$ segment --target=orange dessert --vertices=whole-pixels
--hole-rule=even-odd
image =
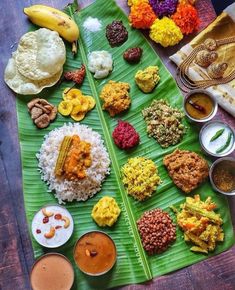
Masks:
[[[89,275],[96,276],[104,274],[108,272],[112,268],[115,263],[116,259],[116,249],[115,245],[113,241],[109,236],[102,232],[97,231],[93,231],[86,234],[81,237],[78,241],[75,247],[74,254],[74,258],[80,270],[85,273]]]

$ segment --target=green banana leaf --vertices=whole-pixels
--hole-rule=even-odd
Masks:
[[[72,56],[70,45],[66,45],[67,59],[64,69],[65,71],[77,69],[83,63],[87,66],[87,53],[96,50],[107,50],[112,54],[114,62],[114,68],[110,76],[103,80],[95,80],[88,70],[87,75],[81,89],[84,94],[94,96],[97,104],[81,123],[88,125],[94,130],[100,133],[105,141],[112,163],[110,176],[108,176],[103,184],[102,189],[95,197],[85,202],[77,202],[67,203],[66,207],[73,216],[75,227],[73,235],[67,244],[56,250],[68,257],[73,264],[75,272],[75,281],[73,289],[104,289],[131,283],[140,283],[203,260],[226,250],[234,244],[233,232],[227,199],[223,196],[213,191],[208,181],[195,190],[204,200],[208,195],[217,203],[219,212],[224,220],[223,228],[225,233],[225,241],[217,245],[216,249],[213,253],[206,255],[190,252],[190,246],[184,242],[181,231],[177,228],[177,241],[164,253],[149,257],[143,250],[136,225],[136,221],[144,211],[156,208],[161,208],[169,213],[175,222],[175,217],[169,208],[170,205],[178,206],[185,201],[185,195],[172,183],[162,162],[163,156],[172,152],[175,148],[186,149],[202,154],[198,139],[198,128],[184,120],[187,127],[187,132],[180,144],[163,149],[157,144],[155,140],[147,136],[145,123],[141,114],[142,109],[149,105],[153,99],[167,99],[171,105],[181,108],[183,98],[174,80],[150,45],[140,32],[131,28],[125,15],[113,0],[98,0],[91,5],[76,14],[72,14],[77,7],[76,3],[66,8],[66,12],[74,17],[80,28],[79,51],[76,57]],[[41,180],[37,165],[36,154],[39,150],[45,135],[55,128],[73,120],[68,117],[64,117],[59,114],[57,118],[47,129],[39,130],[34,126],[27,111],[27,103],[33,96],[18,96],[17,103],[18,122],[22,164],[24,199],[29,231],[31,235],[35,259],[48,251],[40,246],[33,238],[31,232],[31,224],[34,214],[45,204],[57,203],[53,193],[49,193],[46,184]],[[117,201],[122,211],[118,222],[111,228],[102,229],[114,239],[118,253],[117,261],[111,272],[102,277],[93,279],[81,273],[77,268],[73,259],[73,248],[76,241],[82,234],[90,230],[100,230],[90,216],[92,208],[99,199],[105,195],[113,196]],[[152,197],[143,202],[136,201],[126,193],[121,180],[120,169],[130,157],[144,156],[153,160],[157,164],[162,182]],[[102,110],[99,94],[103,86],[108,80],[122,81],[130,83],[131,89],[130,93],[132,100],[131,108],[120,116],[112,118]],[[127,153],[117,148],[113,142],[111,134],[119,118],[131,123],[140,134],[141,142],[137,148]],[[150,65],[159,65],[161,81],[151,94],[143,94],[137,87],[134,81],[135,72]],[[111,48],[105,36],[105,27],[114,20],[122,20],[128,30],[129,38],[121,47]],[[73,84],[64,82],[44,91],[39,95],[55,105],[58,105],[62,98],[63,89]],[[141,62],[137,65],[129,65],[122,59],[122,54],[127,48],[139,46],[144,50]],[[88,16],[95,17],[102,21],[102,30],[96,33],[88,32],[81,25]],[[38,29],[34,25],[31,29]]]

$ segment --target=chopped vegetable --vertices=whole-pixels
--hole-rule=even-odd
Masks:
[[[63,168],[67,154],[70,148],[72,140],[72,137],[70,136],[65,136],[60,146],[59,153],[56,164],[55,171],[55,175],[60,177],[63,172]]]
[[[216,204],[211,201],[211,197],[208,197],[205,201],[201,201],[199,195],[195,195],[194,198],[188,196],[185,203],[180,205],[181,211],[177,211],[173,206],[172,208],[177,216],[177,222],[178,224],[184,232],[184,240],[192,243],[196,246],[191,247],[191,251],[199,252],[207,254],[209,252],[214,250],[216,246],[216,242],[222,242],[224,239],[224,235],[223,230],[221,226],[224,223],[219,214],[215,213],[214,210],[216,208]]]
[[[212,136],[212,139],[211,137],[210,142],[212,142],[218,138],[222,135],[225,129],[226,128],[223,128],[219,130],[214,134],[216,135]]]
[[[216,153],[221,153],[229,146],[232,139],[233,134],[230,132],[226,141],[226,143],[216,150]]]
[[[145,121],[147,125],[147,132],[149,136],[155,138],[160,145],[164,148],[177,144],[182,138],[185,133],[186,129],[184,125],[181,122],[184,116],[184,115],[179,109],[171,107],[166,100],[154,100],[149,107],[145,108],[142,112]]]

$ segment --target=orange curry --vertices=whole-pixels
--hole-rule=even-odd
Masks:
[[[62,177],[68,180],[82,179],[86,177],[86,169],[91,166],[92,161],[91,156],[91,144],[85,141],[81,141],[79,135],[74,135],[70,137],[66,136],[62,142],[60,149],[60,152],[58,157],[56,166],[55,173],[57,177]],[[68,142],[64,145],[65,140]]]

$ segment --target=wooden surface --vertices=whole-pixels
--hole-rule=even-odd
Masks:
[[[12,0],[0,0],[0,34],[1,38],[0,53],[0,125],[0,183],[1,187],[0,192],[0,290],[25,290],[30,289],[29,276],[30,270],[34,259],[25,216],[23,198],[21,168],[16,115],[15,102],[15,96],[4,83],[3,78],[3,73],[7,62],[12,52],[16,49],[16,45],[21,35],[27,31],[28,27],[28,22],[22,11],[23,7],[38,3],[38,2],[50,5],[58,8],[62,8],[68,3],[67,0],[43,0],[39,1],[22,0],[18,1]],[[146,284],[126,286],[118,289],[139,289],[157,290],[165,289],[169,290],[180,289],[191,289],[224,290],[235,289],[235,246],[233,248],[215,257],[208,259],[205,261],[164,276],[156,278]],[[198,7],[202,21],[200,29],[204,27],[215,18],[215,13],[209,0],[198,0]],[[188,36],[179,46],[168,49],[163,49],[156,45],[154,47],[170,71],[174,74],[175,68],[167,57],[173,53],[182,45],[190,40]],[[224,111],[220,109],[216,117],[226,121],[235,127],[235,120]],[[229,199],[230,208],[233,219],[233,225],[235,225],[235,198],[231,197]],[[125,0],[116,0],[125,11],[128,11]],[[80,1],[81,6],[86,6],[92,1]]]

